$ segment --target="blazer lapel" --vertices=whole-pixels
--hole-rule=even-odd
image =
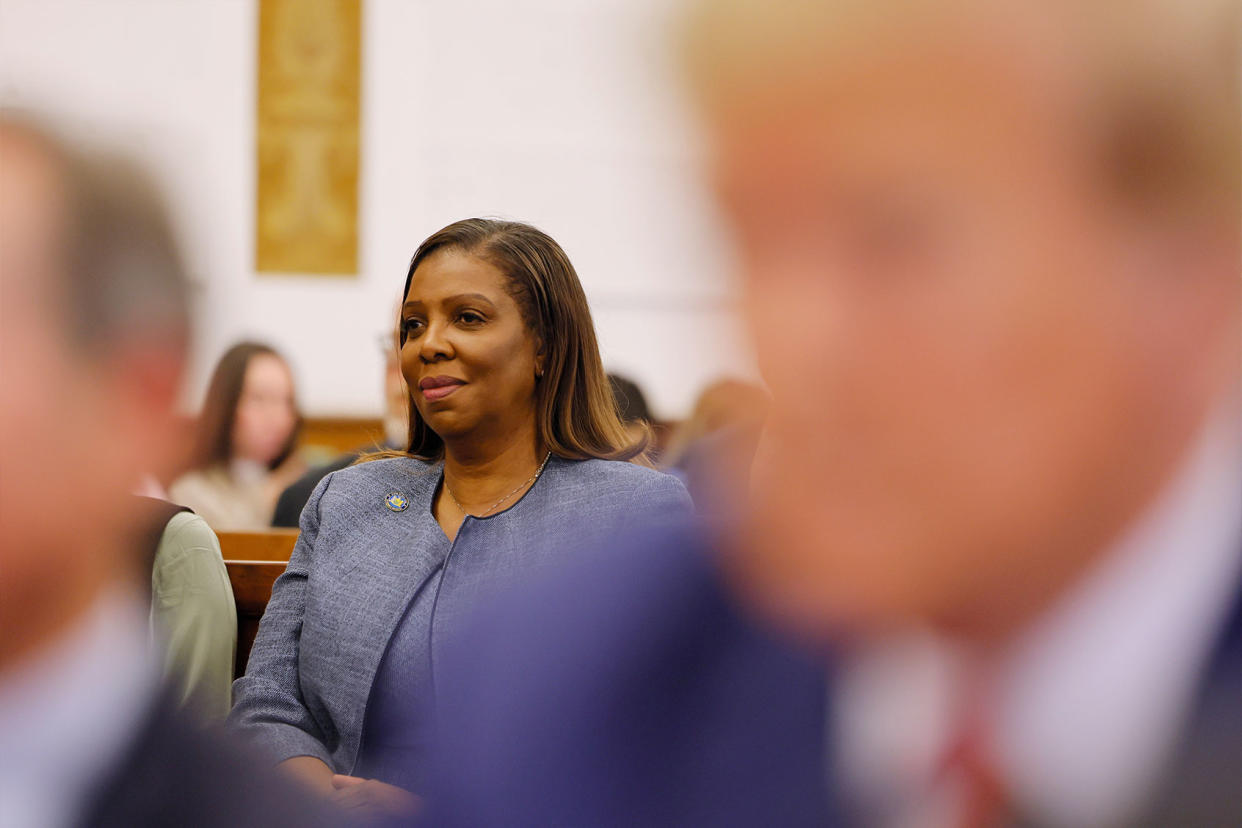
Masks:
[[[353,720],[341,727],[342,732],[361,734],[373,681],[389,642],[408,605],[443,563],[451,544],[431,513],[432,500],[440,477],[439,467],[412,473],[407,480],[396,484],[400,493],[409,498],[409,507],[397,512],[386,505],[387,492],[368,493],[357,516],[359,547],[351,554],[348,567],[337,571],[332,577],[329,600],[336,606],[337,632],[341,640],[338,651],[349,656],[348,669],[332,671],[337,684],[334,694],[343,700],[341,713]],[[347,749],[356,762],[357,741]]]

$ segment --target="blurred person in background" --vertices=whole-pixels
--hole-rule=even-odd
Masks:
[[[626,542],[600,565],[507,608],[473,640],[446,742],[442,825],[871,825],[1218,826],[1242,824],[1242,439],[1239,385],[1242,344],[1238,6],[1215,0],[1051,1],[983,0],[830,0],[781,4],[755,0],[708,0],[692,17],[686,51],[690,77],[712,141],[714,186],[735,235],[760,370],[773,397],[749,510],[739,531],[703,542],[691,533]]]
[[[717,515],[730,514],[743,502],[748,490],[751,471],[770,400],[764,389],[756,384],[734,379],[721,379],[707,386],[697,399],[691,416],[674,428],[662,461],[664,468],[685,482],[699,512]]]
[[[382,449],[401,450],[408,442],[409,394],[401,374],[399,332],[379,337],[379,346],[384,358],[384,405],[382,423],[384,438],[383,445],[359,446],[357,450],[342,454],[330,463],[312,468],[287,487],[278,498],[271,526],[279,528],[297,528],[302,511],[319,481],[329,473],[345,468],[367,453]],[[393,311],[394,318],[400,313]]]
[[[134,536],[141,519],[131,494],[145,473],[166,474],[184,452],[173,408],[182,379],[188,333],[187,280],[159,198],[141,171],[127,162],[71,150],[45,131],[4,114],[0,121],[0,364],[0,650],[0,824],[35,828],[81,825],[331,825],[287,784],[177,710],[176,691],[161,688],[159,662],[149,647],[146,599],[136,585]]]
[[[437,672],[441,653],[468,617],[496,591],[545,567],[556,567],[628,525],[674,520],[689,513],[689,498],[678,480],[639,464],[646,444],[632,440],[620,420],[602,366],[590,311],[577,274],[561,247],[542,231],[522,223],[469,218],[444,227],[419,245],[406,274],[399,320],[401,369],[411,396],[406,446],[330,474],[317,486],[301,516],[301,533],[286,571],[276,582],[244,675],[235,684],[230,726],[267,750],[282,768],[345,807],[371,813],[412,814],[426,786],[434,718],[440,697]]]
[[[170,500],[191,507],[217,531],[251,531],[269,528],[280,493],[305,471],[305,465],[294,452],[301,421],[296,404],[293,377],[287,362],[271,346],[243,341],[227,350],[213,372],[198,425],[198,441],[193,469],[180,477],[169,487]]]

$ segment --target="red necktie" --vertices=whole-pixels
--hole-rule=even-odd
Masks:
[[[937,781],[959,780],[964,792],[960,828],[994,828],[1005,825],[1009,813],[1006,787],[991,758],[989,732],[986,719],[979,706],[975,706],[965,718],[954,739],[950,741],[938,767]]]

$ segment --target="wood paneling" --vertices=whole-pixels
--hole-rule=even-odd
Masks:
[[[273,561],[225,561],[228,572],[238,614],[238,637],[235,661],[235,678],[244,674],[247,661],[257,633],[259,624],[270,598],[273,582],[285,571],[286,563]]]
[[[233,532],[218,533],[222,552],[232,588],[238,617],[238,638],[235,662],[235,677],[243,674],[262,617],[270,598],[273,583],[284,571],[299,533],[295,530],[274,529],[264,532],[249,533]]]
[[[305,417],[299,443],[305,454],[315,455],[310,460],[326,462],[338,455],[359,450],[368,450],[383,444],[384,436],[382,421],[378,418],[320,417]]]

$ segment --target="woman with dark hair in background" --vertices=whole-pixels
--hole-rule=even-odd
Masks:
[[[169,489],[170,499],[193,509],[216,531],[260,530],[270,525],[277,497],[305,468],[292,454],[301,422],[295,401],[293,377],[287,363],[273,348],[259,343],[245,342],[233,346],[224,354],[213,373],[200,419],[193,469],[175,481]]]
[[[302,513],[302,532],[285,573],[276,583],[244,676],[236,682],[231,724],[271,750],[284,767],[343,804],[400,811],[424,785],[429,758],[425,747],[433,711],[436,655],[483,595],[533,569],[591,548],[624,526],[688,514],[690,501],[681,483],[644,465],[645,439],[634,441],[623,426],[602,366],[588,303],[573,267],[560,246],[543,232],[522,223],[473,219],[453,223],[420,245],[407,271],[399,322],[400,361],[410,394],[408,447],[334,473],[321,482]]]

